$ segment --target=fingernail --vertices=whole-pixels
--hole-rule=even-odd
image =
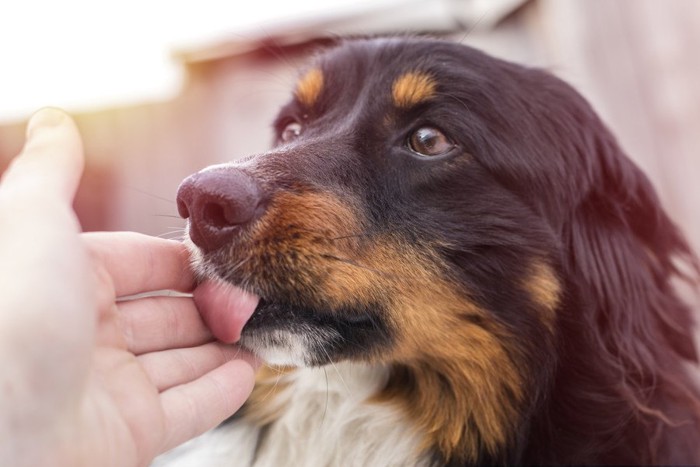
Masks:
[[[40,110],[33,114],[27,125],[26,138],[29,139],[38,131],[42,129],[54,127],[63,123],[66,119],[66,115],[62,110],[48,107]]]

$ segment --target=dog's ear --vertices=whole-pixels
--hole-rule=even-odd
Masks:
[[[571,271],[586,283],[595,308],[595,324],[608,350],[629,357],[634,365],[652,359],[658,363],[657,347],[671,348],[686,359],[697,361],[697,354],[692,335],[693,324],[689,310],[676,293],[672,280],[681,278],[692,281],[699,271],[698,262],[682,235],[663,209],[649,180],[622,152],[612,137],[604,130],[596,136],[591,169],[592,187],[587,196],[577,208],[565,229],[570,256],[568,260]],[[681,263],[689,266],[689,271],[684,272],[679,269]]]

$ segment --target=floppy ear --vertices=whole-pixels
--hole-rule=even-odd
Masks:
[[[664,360],[660,349],[671,347],[676,353],[689,360],[697,361],[697,353],[691,333],[693,323],[689,309],[676,294],[671,282],[674,277],[692,281],[699,272],[698,262],[682,235],[664,211],[649,180],[621,151],[611,136],[605,130],[596,140],[592,171],[592,189],[574,213],[565,231],[568,236],[569,266],[583,281],[595,305],[595,323],[608,351],[621,356],[634,367],[655,365]],[[684,273],[679,270],[677,260],[690,266],[690,273]]]

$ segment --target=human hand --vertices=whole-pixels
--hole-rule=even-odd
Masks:
[[[43,109],[30,120],[27,145],[0,180],[0,369],[0,465],[27,466],[145,466],[158,454],[214,426],[238,409],[252,389],[256,360],[236,347],[216,343],[202,322],[191,297],[160,296],[118,301],[123,296],[166,289],[188,292],[194,287],[186,250],[180,243],[134,234],[81,234],[71,204],[82,170],[82,145],[75,125],[63,112]]]

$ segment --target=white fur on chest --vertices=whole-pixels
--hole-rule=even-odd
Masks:
[[[253,466],[257,467],[300,466],[399,466],[428,465],[428,459],[417,454],[421,439],[399,410],[391,406],[367,401],[385,385],[388,374],[387,369],[349,363],[342,363],[319,368],[304,368],[281,377],[287,386],[268,401],[277,408],[278,418],[266,430],[256,452],[260,430],[241,420],[212,431],[161,457],[152,465],[160,467],[214,467]]]

